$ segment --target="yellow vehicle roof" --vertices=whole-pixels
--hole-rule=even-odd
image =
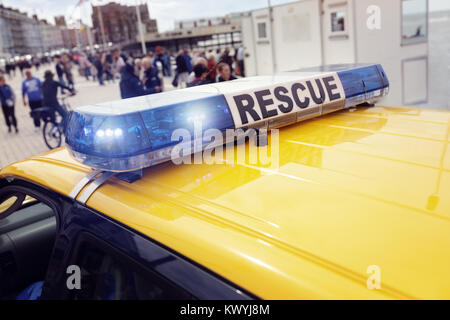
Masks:
[[[248,164],[178,165],[167,163],[146,169],[142,179],[131,184],[112,177],[91,196],[86,205],[160,242],[262,298],[277,299],[362,298],[450,298],[450,113],[412,108],[375,106],[342,111],[280,129],[279,142],[279,169]],[[0,173],[0,177],[15,176],[30,180],[67,196],[89,169],[73,160],[64,147],[6,167]],[[380,267],[381,289],[367,289],[368,267],[374,265]]]

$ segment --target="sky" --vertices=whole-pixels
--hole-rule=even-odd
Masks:
[[[174,29],[174,20],[178,20],[219,16],[234,12],[246,11],[267,6],[268,0],[151,0],[147,1],[143,0],[114,0],[118,2],[131,4],[142,3],[148,3],[151,18],[157,19],[159,32]],[[53,23],[53,16],[60,15],[79,17],[86,23],[91,25],[91,21],[90,17],[91,9],[87,0],[82,0],[86,3],[74,10],[74,6],[81,0],[0,0],[6,6],[10,6],[32,14],[37,14],[40,18],[44,18]],[[430,7],[430,11],[446,10],[450,10],[450,0],[429,0]],[[274,5],[291,2],[296,0],[271,0],[273,6]],[[107,2],[109,0],[91,0],[95,3]],[[373,0],[375,5],[377,0]]]

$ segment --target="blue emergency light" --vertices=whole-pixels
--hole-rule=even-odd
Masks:
[[[318,117],[330,110],[334,111],[377,100],[388,93],[389,83],[381,65],[335,65],[294,71],[272,76],[250,77],[232,81],[212,84],[122,100],[80,107],[73,111],[68,122],[66,137],[66,143],[75,159],[91,167],[102,170],[119,172],[136,170],[170,160],[172,148],[181,142],[171,137],[176,129],[186,129],[194,140],[195,123],[201,120],[202,130],[217,129],[224,133],[226,129],[251,128],[268,129],[282,126],[284,118],[303,120],[305,113]],[[201,147],[207,145],[209,141],[201,141]]]

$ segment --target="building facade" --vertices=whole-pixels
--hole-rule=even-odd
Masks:
[[[236,14],[231,14],[220,17],[204,18],[200,19],[184,20],[175,21],[175,29],[160,33],[146,33],[144,37],[147,47],[152,48],[157,46],[161,46],[173,52],[185,48],[193,49],[198,48],[206,50],[212,50],[228,48],[238,48],[241,44],[241,16]],[[140,41],[139,37],[137,37],[136,41]]]
[[[60,49],[64,47],[64,44],[62,36],[62,31],[60,27],[50,24],[45,20],[39,20],[39,28],[42,41],[42,48],[43,52],[51,52],[49,51]]]
[[[61,28],[51,24],[44,20],[39,20],[37,16],[30,17],[25,13],[18,10],[0,5],[0,56],[3,58],[12,58],[17,56],[32,55],[38,55],[58,49],[62,48],[64,45]]]
[[[100,6],[93,6],[92,20],[95,37],[95,41],[97,44],[108,43],[110,42],[115,44],[119,43],[134,42],[139,34],[139,31],[137,23],[138,20],[135,6],[129,6],[116,3],[110,3]],[[147,5],[140,5],[139,8],[141,15],[141,20],[144,27],[144,33],[157,33],[157,25],[156,20],[150,18]]]
[[[428,90],[428,0],[379,0],[375,6],[371,0],[322,0],[303,0],[296,2],[260,9],[245,13],[242,18],[242,34],[245,51],[245,71],[247,75],[262,75],[308,67],[332,64],[353,63],[381,63],[388,76],[390,83],[390,93],[382,102],[392,105],[408,105],[426,103],[429,95]]]
[[[2,27],[0,30],[0,34],[2,48],[0,50],[4,56],[9,57],[17,55],[26,54],[28,51],[25,33],[28,28],[27,24],[32,23],[32,19],[25,14],[16,9],[9,8],[2,5],[0,5],[0,22]]]
[[[3,58],[8,58],[10,57],[13,50],[14,43],[13,42],[11,31],[8,25],[8,23],[9,23],[5,17],[1,16],[0,17],[0,59]]]

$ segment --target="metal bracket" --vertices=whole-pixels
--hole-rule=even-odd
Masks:
[[[103,172],[102,175],[92,182],[85,190],[81,195],[78,200],[80,202],[84,205],[87,201],[96,190],[112,176],[116,174],[115,172]]]
[[[69,197],[73,199],[75,199],[84,187],[102,171],[98,170],[93,170],[81,179],[75,186],[69,194]]]

